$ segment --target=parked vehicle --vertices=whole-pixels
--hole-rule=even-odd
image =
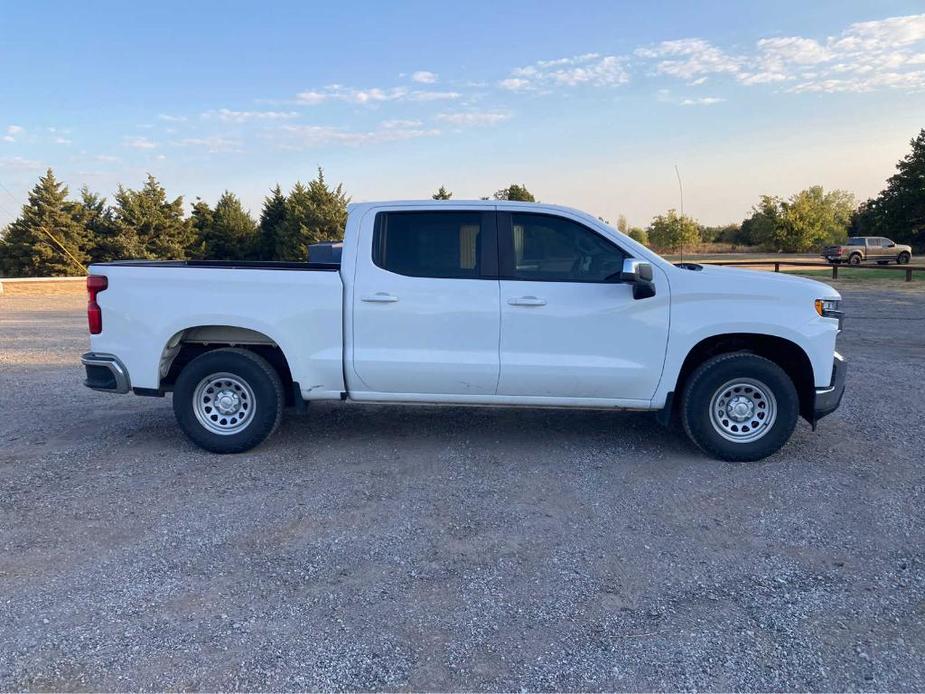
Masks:
[[[822,283],[787,275],[689,264],[674,265],[593,217],[565,207],[501,201],[430,201],[351,204],[339,263],[131,261],[96,264],[90,267],[88,316],[92,351],[83,356],[87,386],[96,390],[154,396],[171,392],[179,427],[199,446],[218,453],[244,452],[260,443],[279,426],[285,404],[300,408],[316,400],[350,400],[363,403],[440,403],[655,411],[664,424],[678,420],[694,443],[711,455],[724,460],[757,460],[775,452],[788,440],[800,414],[812,424],[840,406],[847,365],[834,350],[842,319],[837,291]]]
[[[879,264],[886,264],[893,261],[899,264],[905,264],[910,261],[912,251],[911,246],[898,244],[889,239],[881,237],[850,237],[845,244],[828,246],[824,248],[821,255],[827,261],[834,264],[846,262],[853,265],[857,265],[863,262],[875,261]]]

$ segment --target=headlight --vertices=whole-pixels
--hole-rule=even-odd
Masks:
[[[840,310],[840,301],[835,299],[815,299],[815,309],[819,316],[823,317],[840,318],[842,314]]]

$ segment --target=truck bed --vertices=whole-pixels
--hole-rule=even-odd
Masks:
[[[164,268],[197,268],[230,269],[279,270],[329,271],[339,271],[340,263],[301,262],[293,261],[236,261],[214,260],[123,260],[93,264],[97,267],[141,267]]]

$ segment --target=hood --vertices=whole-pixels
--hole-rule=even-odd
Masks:
[[[744,294],[753,293],[763,294],[772,291],[778,290],[782,292],[799,294],[814,298],[835,299],[841,298],[839,293],[829,285],[812,279],[779,272],[737,268],[711,265],[703,265],[701,271],[683,271],[693,275],[700,275],[712,284],[728,284],[733,287],[738,287],[738,291]]]

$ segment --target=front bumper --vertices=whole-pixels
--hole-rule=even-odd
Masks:
[[[86,376],[84,385],[95,390],[123,394],[130,390],[130,382],[127,369],[116,356],[108,354],[89,352],[81,355],[81,363],[85,366]]]
[[[827,388],[816,388],[813,417],[813,426],[820,419],[835,411],[840,405],[844,393],[847,368],[847,363],[839,353],[835,351],[831,383]]]

